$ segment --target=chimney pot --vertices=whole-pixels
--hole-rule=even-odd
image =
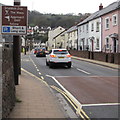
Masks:
[[[102,2],[99,7],[99,10],[102,10],[103,8]]]

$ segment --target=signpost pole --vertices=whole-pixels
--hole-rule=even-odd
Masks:
[[[19,74],[21,74],[21,53],[20,55],[21,51],[21,42],[20,35],[26,35],[27,31],[27,7],[20,6],[20,0],[14,0],[14,6],[2,6],[2,25],[1,29],[2,28],[0,32],[1,33],[5,35],[13,35],[13,59],[14,73],[14,77],[15,85],[18,85],[19,84],[18,79]]]
[[[18,79],[20,72],[21,74],[21,64],[20,66],[21,62],[20,58],[21,60],[20,49],[20,36],[18,35],[14,35],[13,38],[13,57],[14,71],[14,75],[15,85],[18,85],[19,83],[19,77]],[[14,6],[20,6],[20,0],[14,0]]]

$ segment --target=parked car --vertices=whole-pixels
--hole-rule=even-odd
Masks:
[[[71,68],[71,64],[72,64],[71,60],[71,56],[67,50],[68,49],[53,49],[48,52],[50,53],[46,55],[46,65],[50,67],[52,67],[58,64],[66,65],[68,68]]]

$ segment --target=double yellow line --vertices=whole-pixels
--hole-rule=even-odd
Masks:
[[[54,89],[63,95],[68,101],[76,111],[76,114],[80,116],[83,120],[90,120],[90,119],[86,113],[85,113],[81,107],[76,104],[76,103],[67,93],[55,86],[52,86],[50,87]]]
[[[76,111],[76,114],[80,116],[83,120],[90,120],[90,119],[86,113],[85,113],[81,107],[82,106],[80,106],[76,103],[72,97],[71,97],[64,91],[55,86],[50,86],[53,90],[54,89],[63,95],[68,101]],[[45,85],[49,87],[49,84],[48,86],[47,82],[42,79],[41,79],[38,77],[34,75],[26,70],[22,68],[21,69],[22,71],[27,73],[36,78],[45,84]]]

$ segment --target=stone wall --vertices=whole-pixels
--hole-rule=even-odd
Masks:
[[[2,117],[5,118],[9,115],[10,112],[13,108],[15,104],[15,86],[14,81],[13,66],[13,54],[12,45],[8,44],[4,45],[3,49],[2,53],[3,51],[2,57],[3,61],[2,62]]]
[[[2,43],[0,43],[0,119],[2,119]]]

